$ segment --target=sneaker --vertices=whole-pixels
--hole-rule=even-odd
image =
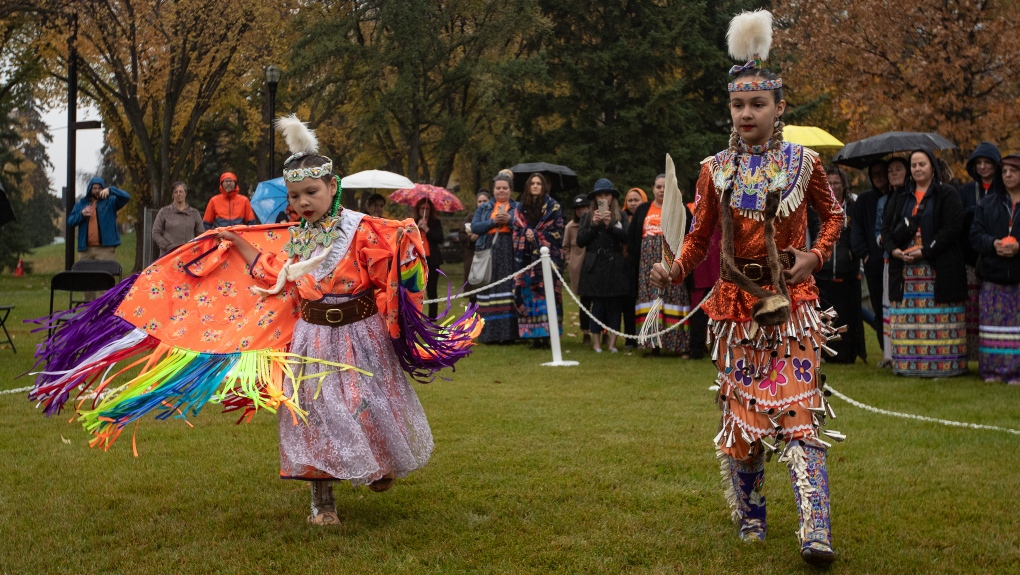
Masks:
[[[610,347],[612,348],[609,348],[610,353],[618,353],[618,349],[614,347]]]
[[[600,348],[595,348],[592,350],[596,353],[601,353],[604,351]]]

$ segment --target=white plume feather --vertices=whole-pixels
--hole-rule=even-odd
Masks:
[[[755,11],[746,11],[739,14],[731,20],[727,34],[728,49],[731,57],[742,63],[757,58],[767,60],[771,48],[773,15],[769,11],[760,9]]]
[[[288,148],[292,154],[304,152],[309,153],[317,153],[318,149],[318,141],[313,130],[309,129],[306,123],[302,122],[297,116],[292,114],[292,115],[279,118],[275,121],[275,127],[285,138]]]

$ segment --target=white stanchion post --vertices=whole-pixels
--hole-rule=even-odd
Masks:
[[[540,248],[541,262],[547,309],[547,316],[549,323],[550,342],[554,361],[541,364],[543,366],[575,366],[580,364],[575,361],[566,361],[562,360],[558,318],[556,306],[554,281],[556,277],[552,274],[550,252],[547,246]]]

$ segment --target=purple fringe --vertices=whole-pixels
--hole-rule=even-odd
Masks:
[[[465,312],[447,327],[439,325],[412,302],[405,287],[398,286],[400,337],[391,338],[397,355],[405,372],[420,383],[429,383],[435,379],[436,372],[447,367],[453,368],[457,361],[470,354],[473,343],[472,333],[479,320],[476,304],[470,304]],[[445,309],[438,317],[445,317],[450,311],[453,299],[448,295]],[[420,347],[427,351],[427,356]]]
[[[128,334],[137,327],[114,314],[137,278],[137,274],[125,279],[93,301],[80,305],[71,320],[58,324],[59,319],[67,310],[58,311],[51,315],[25,322],[41,325],[33,333],[54,328],[53,334],[48,339],[37,345],[35,356],[36,361],[31,372],[43,365],[41,371],[60,372],[79,366],[81,361],[92,356],[100,349]],[[58,392],[42,389],[63,377],[58,374],[38,373],[34,389],[29,395],[30,400],[47,399],[46,415],[51,415],[59,412],[72,389],[85,382],[90,373],[83,372],[63,384]]]

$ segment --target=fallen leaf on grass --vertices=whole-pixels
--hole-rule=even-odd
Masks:
[[[64,438],[61,434],[61,439],[64,444],[70,444],[73,442],[69,439]]]

